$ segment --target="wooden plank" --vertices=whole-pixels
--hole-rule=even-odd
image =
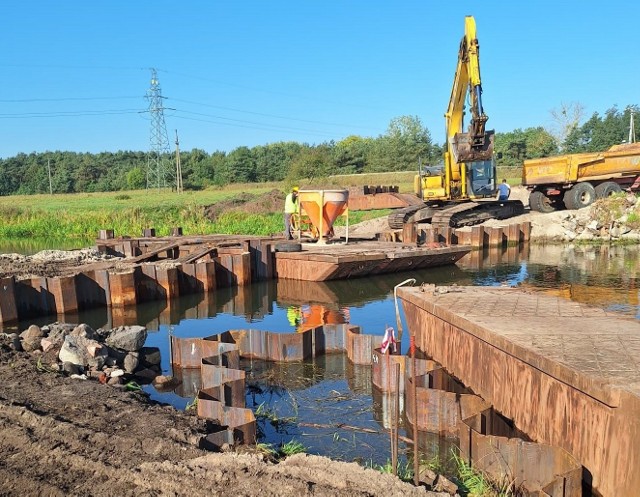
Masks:
[[[217,254],[217,247],[209,246],[205,248],[196,252],[179,258],[177,261],[185,264],[189,264],[194,263],[198,260],[208,255],[215,257]]]
[[[159,248],[152,251],[146,253],[133,259],[133,262],[136,263],[147,261],[152,258],[163,252],[166,252],[172,250],[181,246],[185,242],[181,241],[182,242],[175,242],[164,245]]]

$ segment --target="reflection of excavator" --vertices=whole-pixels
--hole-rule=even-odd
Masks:
[[[491,218],[503,219],[520,214],[525,210],[521,201],[498,201],[494,200],[476,201],[476,199],[489,198],[496,199],[496,169],[494,159],[494,130],[486,131],[485,127],[488,116],[484,113],[481,97],[482,92],[479,63],[479,48],[474,17],[468,15],[465,19],[465,33],[460,45],[458,60],[451,96],[445,117],[447,141],[443,165],[422,168],[414,183],[416,194],[427,204],[404,208],[396,211],[389,216],[389,227],[400,230],[405,222],[431,221],[432,225],[453,227],[476,224]],[[471,115],[468,132],[463,132],[463,120],[466,95],[469,95]]]

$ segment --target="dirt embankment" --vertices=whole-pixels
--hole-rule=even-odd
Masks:
[[[253,214],[261,214],[278,212],[282,212],[284,207],[285,195],[282,191],[275,189],[264,194],[256,196],[247,193],[243,193],[231,199],[219,202],[205,207],[205,214],[208,219],[215,221],[222,212],[241,212]]]
[[[342,495],[347,496],[399,496],[436,495],[376,471],[315,456],[296,455],[278,464],[269,463],[256,453],[210,453],[197,447],[209,428],[207,423],[187,413],[151,402],[143,394],[127,392],[95,381],[73,379],[62,374],[50,372],[33,354],[12,351],[7,338],[0,338],[0,495],[97,496],[215,495],[260,496]]]

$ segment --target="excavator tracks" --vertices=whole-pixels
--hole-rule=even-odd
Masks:
[[[490,219],[505,219],[519,215],[524,214],[524,206],[521,201],[515,200],[511,201],[496,201],[468,202],[446,207],[438,211],[433,217],[431,221],[432,226],[439,227],[456,227],[470,226],[481,223]]]
[[[503,201],[459,202],[447,204],[440,206],[412,206],[397,210],[388,216],[388,224],[391,229],[402,229],[407,222],[425,222],[430,220],[432,227],[459,227],[475,225],[490,219],[507,219],[524,213],[524,207],[521,201],[514,200],[512,201]]]
[[[400,209],[396,210],[388,216],[388,224],[391,229],[402,229],[405,223],[409,221],[413,215],[415,213],[419,210],[425,206],[421,204],[422,205],[415,205]]]

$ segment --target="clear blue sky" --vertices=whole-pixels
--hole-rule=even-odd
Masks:
[[[0,122],[0,157],[52,150],[90,152],[149,149],[150,123],[144,96],[150,85],[150,67],[156,67],[167,109],[165,118],[172,149],[175,129],[179,132],[182,150],[229,151],[241,145],[252,146],[287,140],[312,143],[341,139],[352,134],[375,137],[385,132],[391,119],[405,115],[418,116],[437,142],[442,143],[444,131],[443,114],[448,102],[465,15],[475,16],[480,44],[485,109],[489,117],[489,127],[501,132],[541,125],[552,126],[550,111],[563,103],[580,102],[586,115],[640,102],[637,21],[640,17],[640,2],[628,0],[591,1],[587,0],[440,2],[421,0],[396,1],[302,0],[155,1],[139,0],[6,0],[2,2]]]

